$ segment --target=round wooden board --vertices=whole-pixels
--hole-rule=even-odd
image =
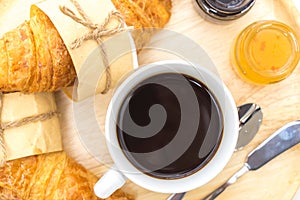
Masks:
[[[260,131],[251,143],[243,149],[234,153],[226,168],[213,180],[205,186],[189,192],[184,199],[200,199],[220,185],[236,171],[241,167],[248,153],[276,130],[290,121],[300,119],[300,70],[299,65],[288,79],[275,84],[264,86],[258,86],[246,83],[237,76],[231,66],[229,59],[230,48],[235,37],[241,30],[254,21],[266,19],[272,19],[285,20],[287,11],[281,10],[281,16],[273,15],[278,13],[278,7],[274,6],[273,0],[263,0],[257,1],[252,9],[243,17],[233,22],[216,24],[204,20],[196,11],[193,5],[193,0],[184,1],[180,0],[173,0],[173,15],[166,28],[179,33],[191,39],[204,49],[213,61],[221,77],[231,92],[237,105],[250,102],[258,103],[263,109],[264,119]],[[228,188],[218,199],[245,199],[249,200],[268,199],[273,200],[292,199],[300,183],[300,164],[299,160],[300,150],[300,144],[279,156],[257,171],[252,171],[243,176],[238,182]],[[88,169],[100,177],[107,169],[107,165],[102,163],[95,159],[83,144],[76,128],[73,103],[61,92],[56,92],[56,98],[61,117],[64,148],[67,153]],[[25,1],[17,0],[0,0],[0,35],[15,27],[29,17],[29,6],[38,0]],[[168,195],[148,191],[128,181],[123,189],[135,195],[136,199],[166,199]],[[102,131],[107,106],[110,99],[110,95],[95,100],[95,107],[97,111],[97,115]],[[139,53],[139,61],[141,65],[165,59],[164,55],[154,50],[147,50]],[[109,162],[109,154],[105,158]]]

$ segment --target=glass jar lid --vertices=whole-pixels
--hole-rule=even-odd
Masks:
[[[272,20],[264,20],[253,23],[247,27],[240,33],[236,39],[232,54],[232,60],[236,70],[241,77],[251,82],[259,84],[264,84],[275,83],[284,79],[291,74],[299,62],[300,56],[298,37],[297,33],[289,26],[281,22]]]
[[[201,10],[211,17],[222,20],[233,20],[238,18],[242,16],[249,11],[252,6],[254,5],[255,1],[256,0],[196,0],[197,3]]]

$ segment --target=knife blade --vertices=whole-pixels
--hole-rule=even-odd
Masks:
[[[288,149],[292,147],[300,142],[300,121],[295,121],[287,124],[278,130],[262,143],[251,152],[248,156],[247,162],[246,163],[248,166],[249,170],[256,170],[258,169],[267,163],[275,157],[279,155]]]
[[[248,155],[247,160],[242,168],[237,172],[225,183],[208,195],[202,199],[205,200],[210,200],[214,199],[218,196],[230,185],[236,182],[238,178],[247,172],[251,170],[256,170],[263,166],[271,160],[285,151],[289,149],[294,146],[300,142],[300,119],[289,123],[279,129],[258,146]]]

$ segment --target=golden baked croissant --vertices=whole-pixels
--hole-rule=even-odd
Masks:
[[[92,174],[80,165],[75,162],[63,152],[55,152],[57,153],[52,153],[35,156],[32,156],[11,161],[8,161],[4,166],[0,168],[0,199],[3,200],[48,200],[91,200],[98,199],[93,192],[93,187],[97,180],[97,177]],[[129,195],[120,190],[117,190],[112,196],[107,199],[111,200],[115,199],[118,200],[125,200],[134,199]]]
[[[0,90],[4,92],[9,92],[18,91],[27,93],[47,91],[48,92],[55,91],[68,86],[72,85],[76,77],[76,73],[70,56],[65,45],[56,29],[50,20],[43,12],[36,8],[32,8],[31,13],[30,20],[22,24],[15,29],[5,34],[0,40]],[[171,0],[111,0],[124,17],[126,24],[138,28],[152,27],[161,28],[167,23],[170,17]],[[137,34],[134,35],[138,48],[142,46],[145,40],[149,38],[149,32],[145,31],[143,35]]]

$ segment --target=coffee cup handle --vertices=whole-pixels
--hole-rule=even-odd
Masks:
[[[117,167],[113,167],[107,171],[98,181],[94,186],[94,192],[96,195],[97,196],[104,199],[105,198],[107,198],[118,189],[122,187],[125,183],[127,178],[120,172],[115,168]]]

